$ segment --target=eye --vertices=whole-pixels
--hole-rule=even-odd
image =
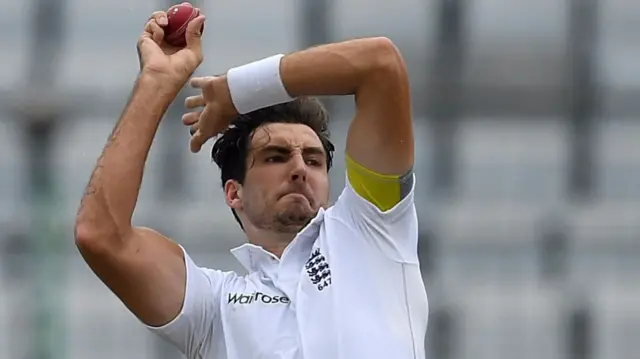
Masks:
[[[285,161],[285,160],[284,156],[271,156],[266,159],[266,162],[273,163],[280,163]]]
[[[315,159],[307,159],[306,162],[306,164],[310,166],[317,167],[322,166],[322,163],[319,161]]]

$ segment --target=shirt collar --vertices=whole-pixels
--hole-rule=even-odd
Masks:
[[[267,251],[261,247],[250,243],[246,243],[230,250],[231,252],[247,271],[251,273],[262,270],[268,266],[281,261],[275,255]],[[323,222],[325,210],[322,207],[317,214],[310,222],[307,226],[303,228],[285,250],[285,253],[293,244],[303,244],[313,240],[318,236],[320,224]]]

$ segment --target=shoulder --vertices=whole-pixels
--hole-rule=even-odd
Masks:
[[[383,254],[393,261],[404,263],[417,263],[418,221],[414,198],[415,181],[412,181],[411,187],[403,197],[397,197],[386,205],[395,202],[390,208],[382,209],[356,191],[347,178],[345,187],[334,205],[327,210],[324,217],[327,238],[339,238],[341,247],[348,246],[355,249],[364,246],[373,249]]]

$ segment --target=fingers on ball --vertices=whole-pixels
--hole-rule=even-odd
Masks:
[[[155,11],[151,16],[149,20],[155,20],[159,25],[164,27],[168,25],[168,18],[166,12],[162,11]]]
[[[187,32],[191,32],[197,36],[203,35],[202,34],[204,30],[204,24],[206,20],[206,17],[200,13],[199,14],[199,9],[196,9],[198,16],[191,20],[187,26]]]
[[[145,32],[149,33],[155,42],[159,43],[163,40],[164,36],[164,31],[162,28],[154,19],[148,21],[145,27]]]

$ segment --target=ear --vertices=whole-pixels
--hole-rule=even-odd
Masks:
[[[225,184],[224,188],[225,196],[225,200],[229,207],[237,211],[242,210],[242,185],[238,182],[234,180],[228,180]]]

